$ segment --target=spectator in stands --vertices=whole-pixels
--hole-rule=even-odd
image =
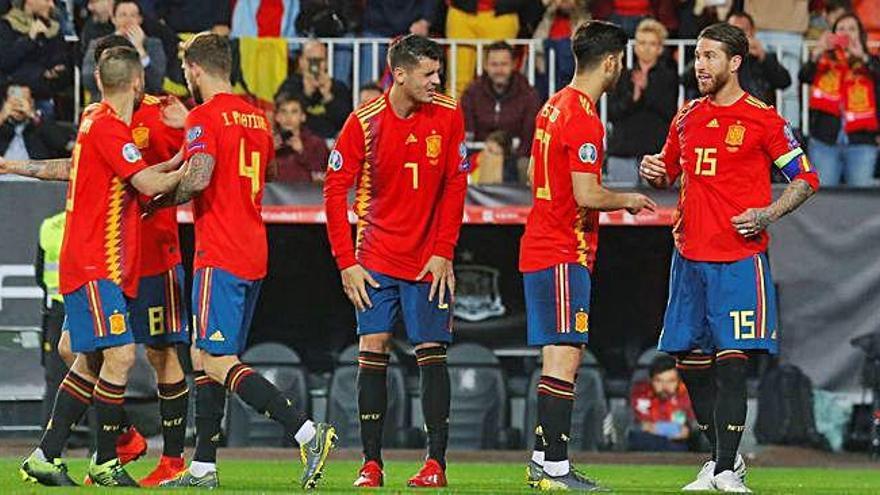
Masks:
[[[674,358],[667,355],[659,355],[652,363],[649,369],[649,380],[634,384],[631,394],[630,404],[634,415],[634,424],[628,435],[629,449],[637,451],[687,451],[691,430],[689,425],[694,423],[694,416],[687,391],[679,376]]]
[[[19,85],[10,85],[6,91],[5,100],[0,108],[0,156],[8,160],[50,159],[68,156],[73,148],[75,131],[71,125],[66,126],[49,119],[44,119],[35,107],[30,88]]]
[[[547,98],[550,92],[555,92],[569,83],[574,73],[574,60],[570,46],[570,39],[573,28],[588,18],[587,4],[588,0],[544,0],[546,10],[533,35],[533,39],[544,40],[537,50],[536,59],[536,69],[541,77],[537,85],[540,89],[543,98]],[[554,55],[554,65],[555,75],[552,89],[549,84],[550,72],[550,57],[551,51]]]
[[[483,141],[492,131],[503,130],[509,136],[519,138],[517,151],[520,156],[528,157],[534,128],[534,119],[541,105],[537,93],[524,76],[515,70],[514,48],[503,40],[487,46],[485,50],[484,74],[470,83],[460,100],[465,119],[465,128],[469,140]]]
[[[214,0],[161,0],[156,3],[156,13],[161,20],[175,32],[179,34],[209,31],[222,35],[230,34],[231,2]]]
[[[452,39],[481,39],[499,40],[515,38],[519,30],[518,12],[528,0],[449,0],[446,22],[446,37]],[[472,46],[461,46],[456,51],[456,67],[449,67],[450,71],[449,81],[455,81],[454,95],[461,95],[474,77],[476,62],[476,49]]]
[[[877,143],[878,129],[877,84],[880,79],[880,59],[867,53],[866,33],[858,17],[850,12],[837,19],[830,34],[825,34],[818,40],[809,60],[802,68],[799,75],[800,81],[810,85],[809,109],[810,121],[809,157],[818,170],[823,185],[839,185],[842,177],[849,186],[863,187],[872,185],[878,152]]]
[[[15,0],[12,4],[13,8],[3,16],[0,22],[0,86],[14,81],[29,87],[37,107],[45,117],[54,117],[54,105],[52,100],[54,96],[72,85],[72,72],[67,65],[69,52],[60,30],[60,24],[52,17],[54,6],[51,0]]]
[[[364,85],[360,87],[359,91],[358,106],[362,105],[378,97],[383,95],[384,91],[376,82],[372,82]]]
[[[511,135],[502,130],[497,130],[490,133],[485,139],[485,148],[471,158],[473,162],[473,169],[468,177],[470,185],[502,184],[500,183],[514,184],[518,182],[519,175],[515,153],[513,152]]]
[[[304,44],[297,65],[297,72],[291,75],[281,86],[277,94],[284,93],[302,98],[306,105],[305,110],[308,116],[306,126],[321,137],[326,139],[335,137],[352,109],[350,90],[345,84],[330,77],[327,68],[327,47],[314,39]]]
[[[791,86],[792,79],[788,71],[780,63],[774,53],[768,51],[760,40],[756,38],[754,22],[752,16],[742,11],[735,11],[728,14],[727,22],[743,30],[747,35],[749,42],[749,51],[739,71],[739,81],[743,89],[769,105],[776,105],[776,90],[782,90]],[[693,61],[685,68],[685,85],[689,91],[689,95],[697,95],[697,83]]]
[[[633,69],[624,71],[615,91],[608,96],[608,115],[612,128],[608,141],[607,181],[630,187],[638,185],[638,163],[642,156],[659,152],[665,140],[669,125],[677,109],[679,77],[674,66],[663,57],[663,43],[668,35],[665,26],[653,19],[644,19],[636,29],[634,53],[636,58]]]
[[[143,19],[139,5],[136,0],[115,0],[111,19],[115,29],[115,34],[126,37],[132,44],[139,54],[145,73],[145,90],[150,93],[161,93],[166,67],[166,55],[160,39],[147,36],[142,27]],[[93,102],[101,99],[94,73],[95,67],[94,53],[97,40],[93,40],[87,49],[83,60],[82,71],[83,86],[91,93]]]
[[[406,34],[415,34],[427,36],[435,19],[439,2],[435,0],[366,0],[363,15],[362,31],[361,36],[365,38],[392,38]],[[362,45],[360,53],[360,77],[359,82],[379,80],[385,71],[388,45],[380,44],[377,48],[375,58],[377,64],[373,63],[374,57],[372,45]]]
[[[80,46],[85,47],[89,47],[92,41],[99,38],[113,33],[115,29],[111,22],[114,0],[88,0],[87,6],[89,15],[82,28],[80,36]]]
[[[274,115],[276,134],[276,164],[277,170],[271,174],[275,182],[296,183],[323,182],[329,151],[324,140],[313,133],[304,125],[307,120],[304,102],[293,96],[286,94],[281,94],[276,100],[276,111]]]

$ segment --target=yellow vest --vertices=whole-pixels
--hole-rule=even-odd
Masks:
[[[61,212],[44,220],[41,225],[40,230],[39,244],[44,253],[43,268],[43,282],[46,288],[48,297],[54,302],[63,303],[63,299],[59,291],[59,264],[62,241],[64,236],[64,232],[66,217],[66,212]]]

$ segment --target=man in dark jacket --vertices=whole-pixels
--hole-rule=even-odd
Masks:
[[[360,36],[364,38],[393,38],[406,34],[428,35],[435,18],[439,0],[366,0],[363,15],[362,32]],[[375,59],[377,65],[373,66],[373,45],[362,45],[360,51],[360,71],[358,83],[362,85],[369,81],[380,80],[385,70],[388,45],[379,43],[376,48],[377,53]]]
[[[465,127],[469,139],[483,142],[492,131],[501,130],[519,139],[517,154],[524,157],[529,155],[534,127],[534,119],[540,107],[538,94],[525,77],[514,70],[514,51],[510,45],[503,41],[494,43],[486,47],[486,61],[484,67],[484,74],[469,85],[462,96],[461,103],[465,118]]]
[[[72,126],[66,126],[49,119],[43,119],[35,108],[30,89],[26,86],[12,85],[7,90],[5,100],[0,108],[0,157],[11,160],[46,159],[61,158],[69,155],[72,148],[75,132]]]
[[[52,16],[54,5],[48,2],[33,0],[18,0],[13,3],[13,8],[0,19],[0,85],[15,81],[30,87],[38,108],[46,115],[54,115],[53,96],[72,85],[72,72],[68,67],[68,48],[60,31],[60,25]]]
[[[296,96],[306,104],[307,121],[306,126],[313,132],[326,139],[335,137],[341,128],[352,108],[351,90],[345,84],[330,77],[327,68],[327,48],[323,43],[313,40],[304,44],[299,58],[298,73],[290,75],[277,92],[276,97],[285,94]]]
[[[663,145],[669,124],[676,111],[679,79],[675,69],[662,55],[667,32],[664,26],[654,19],[646,19],[641,22],[636,30],[634,51],[636,58],[633,69],[623,72],[615,91],[609,95],[608,116],[612,126],[608,142],[608,152],[607,173],[604,178],[610,183],[633,187],[638,184],[638,163],[642,156],[659,152]]]
[[[774,53],[767,52],[764,46],[755,36],[755,26],[752,18],[747,12],[735,11],[728,15],[727,22],[743,30],[747,35],[749,42],[749,53],[743,62],[739,72],[739,79],[741,87],[746,91],[769,105],[776,105],[776,91],[785,89],[791,85],[792,79],[790,74],[780,63]],[[690,94],[697,92],[697,81],[692,61],[685,70],[685,84]]]

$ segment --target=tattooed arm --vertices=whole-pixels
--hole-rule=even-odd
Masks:
[[[751,208],[731,219],[733,225],[739,233],[745,237],[752,237],[758,235],[772,223],[796,209],[815,193],[813,186],[806,180],[798,178],[791,181],[779,198],[766,208]]]
[[[182,179],[173,193],[173,204],[180,204],[188,202],[196,195],[205,189],[210,183],[214,168],[215,162],[214,157],[206,153],[197,153],[188,160],[187,169]]]
[[[6,161],[0,157],[0,174],[11,174],[51,181],[67,181],[69,178],[70,167],[72,162],[70,158],[66,158],[46,160],[18,160]]]

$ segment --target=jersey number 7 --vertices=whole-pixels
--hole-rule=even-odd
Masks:
[[[540,149],[540,159],[534,163],[535,166],[533,179],[537,187],[535,195],[537,199],[548,200],[552,198],[549,179],[549,170],[548,157],[551,134],[540,128],[535,130],[534,140],[538,141]]]

